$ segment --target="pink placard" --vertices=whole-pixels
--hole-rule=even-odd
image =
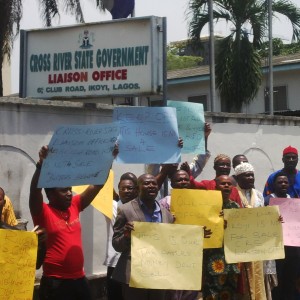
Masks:
[[[279,207],[280,213],[283,218],[283,235],[284,245],[289,246],[300,246],[300,199],[296,198],[270,198],[270,205],[278,205]]]

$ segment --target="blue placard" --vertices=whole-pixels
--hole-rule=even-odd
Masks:
[[[108,175],[113,159],[112,151],[119,132],[117,124],[109,124],[79,125],[68,125],[57,128],[54,133],[49,145],[49,152],[47,158],[44,160],[39,180],[38,187],[42,188],[61,187],[65,187],[90,184],[104,184]]]
[[[184,153],[190,153],[205,154],[204,122],[205,124],[203,105],[201,104],[188,102],[167,100],[168,107],[172,107],[176,108],[177,113],[178,129],[180,137],[183,138],[184,144],[182,151]]]
[[[118,139],[119,143],[119,154],[115,162],[124,163],[176,163],[180,161],[180,154],[181,150],[178,146],[178,133],[176,111],[174,108],[162,107],[119,107],[114,109],[113,117],[115,122],[118,122],[120,130],[120,134]]]

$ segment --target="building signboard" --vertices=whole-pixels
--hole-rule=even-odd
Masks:
[[[133,96],[161,94],[163,90],[163,65],[164,37],[165,31],[163,18],[151,16],[149,17],[123,19],[105,22],[54,28],[31,30],[23,30],[21,35],[20,92],[20,97],[47,98],[90,98],[124,96]]]

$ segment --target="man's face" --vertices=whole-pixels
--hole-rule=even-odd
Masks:
[[[58,209],[61,210],[65,210],[69,208],[71,204],[72,198],[72,188],[70,187],[67,187],[63,188],[56,188],[50,191],[48,195],[49,201],[53,207]]]
[[[236,176],[237,181],[239,186],[243,189],[249,189],[254,188],[254,184],[255,180],[254,173],[252,172],[247,172],[240,174]]]
[[[233,185],[230,177],[225,175],[221,175],[223,176],[219,176],[216,180],[216,190],[220,190],[222,194],[223,201],[229,199],[232,189]]]
[[[119,184],[119,195],[122,202],[122,203],[126,203],[132,200],[137,197],[137,188],[135,184],[134,184],[132,180],[121,180]]]
[[[274,187],[275,193],[277,196],[286,196],[289,185],[288,178],[285,176],[278,176],[275,181],[274,183]]]
[[[189,176],[186,171],[181,170],[179,171],[177,171],[175,175],[173,177],[171,182],[172,188],[182,189],[186,189],[190,188],[190,181]]]
[[[232,167],[234,168],[243,162],[243,163],[247,163],[246,162],[248,163],[248,160],[244,155],[240,155],[240,156],[235,157],[232,162]]]
[[[284,168],[288,170],[295,170],[298,162],[298,155],[294,153],[288,153],[284,155],[283,156],[282,160],[284,164]]]
[[[158,193],[158,185],[156,180],[155,177],[149,174],[147,174],[140,178],[139,183],[138,190],[139,188],[139,197],[143,200],[155,200],[156,197]]]
[[[216,172],[216,177],[218,177],[222,175],[229,175],[231,167],[231,163],[229,159],[225,158],[222,158],[215,162],[214,167],[214,168]]]

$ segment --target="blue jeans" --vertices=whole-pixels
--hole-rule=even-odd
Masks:
[[[84,277],[77,279],[63,279],[51,277],[46,277],[42,276],[40,284],[39,293],[40,300],[92,300],[91,293],[89,287],[88,280]]]

